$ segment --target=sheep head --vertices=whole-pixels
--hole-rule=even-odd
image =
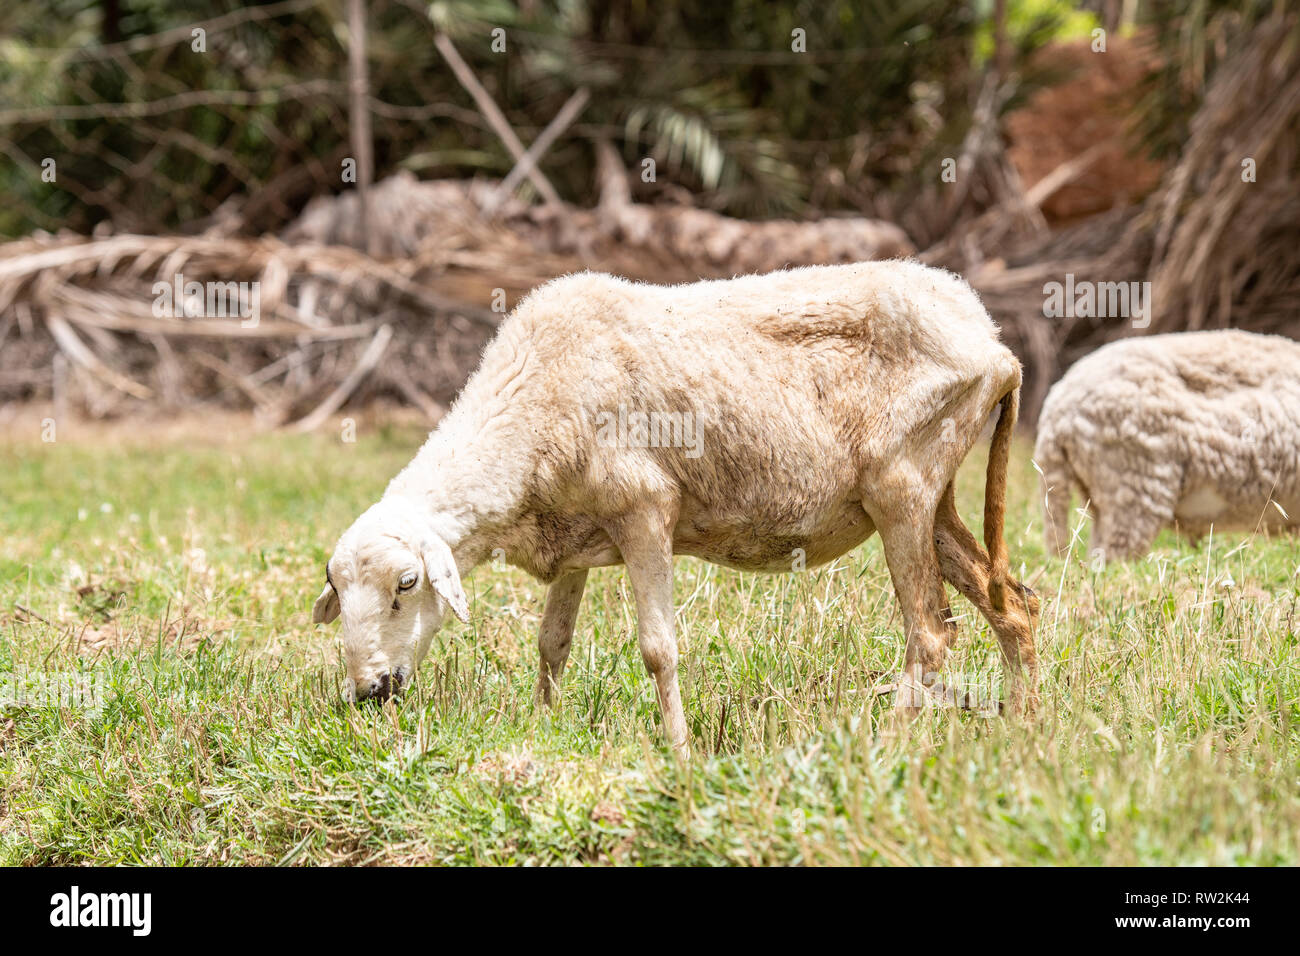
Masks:
[[[365,511],[341,537],[326,566],[327,584],[314,604],[312,620],[324,624],[340,617],[347,672],[344,696],[353,701],[370,697],[387,698],[408,683],[426,654],[435,631],[441,626],[448,608],[462,621],[468,621],[467,601],[453,556],[447,544],[437,535],[416,502],[386,498]]]

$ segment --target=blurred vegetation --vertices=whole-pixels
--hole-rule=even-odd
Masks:
[[[1292,5],[1274,0],[1144,0],[1143,6],[1158,55],[1156,66],[1144,86],[1139,110],[1135,118],[1138,129],[1153,155],[1162,158],[1175,158],[1188,138],[1189,125],[1218,66],[1234,52],[1239,42],[1261,21]]]
[[[686,189],[696,203],[735,215],[761,217],[847,210],[885,216],[932,181],[938,159],[960,151],[984,75],[994,64],[994,0],[838,0],[775,5],[757,0],[632,0],[367,0],[376,177],[405,166],[423,177],[502,176],[513,162],[433,47],[434,30],[446,30],[524,140],[532,139],[578,87],[594,94],[579,121],[544,158],[543,167],[564,198],[583,205],[593,201],[593,136],[612,139],[635,168],[648,156],[656,161],[657,183],[638,183],[642,199],[675,199]],[[348,146],[346,0],[282,0],[242,6],[234,0],[10,0],[0,12],[0,130],[0,235],[23,235],[33,228],[87,230],[108,218],[119,228],[156,232],[203,224],[227,199],[248,197],[242,212],[247,230],[278,229],[313,195],[343,188],[339,171]],[[1275,0],[1143,0],[1135,5],[1138,28],[1150,27],[1163,64],[1145,89],[1140,128],[1153,153],[1176,154],[1206,83],[1230,43],[1277,5]],[[1030,58],[1053,39],[1086,37],[1115,3],[1015,0],[1006,4],[1005,63],[1011,82],[998,108],[1012,109],[1040,82],[1053,79],[1050,58]],[[231,16],[237,21],[212,27],[202,53],[192,49],[189,31],[195,25]],[[48,156],[58,161],[58,183],[41,182],[41,163]],[[493,30],[504,29],[506,52],[493,52]],[[792,48],[801,29],[805,53]]]
[[[377,177],[403,165],[426,177],[504,174],[513,163],[431,45],[435,28],[446,30],[525,140],[536,134],[580,85],[594,94],[580,121],[545,158],[545,171],[565,198],[582,204],[591,198],[593,155],[586,140],[601,135],[620,144],[630,164],[653,156],[660,181],[645,192],[685,186],[702,204],[737,215],[764,216],[841,208],[872,212],[876,193],[911,189],[932,157],[952,154],[966,133],[973,93],[986,66],[975,46],[987,34],[991,3],[939,0],[770,4],[749,0],[674,3],[507,0],[368,0],[369,51]],[[274,186],[257,227],[274,228],[322,188],[339,189],[339,161],[348,153],[346,12],[343,0],[308,0],[287,14],[266,16],[293,4],[261,4],[252,18],[208,33],[202,54],[191,49],[189,27],[241,9],[230,0],[13,0],[0,15],[0,101],[9,106],[0,125],[0,189],[15,199],[0,214],[0,234],[20,235],[34,226],[86,230],[107,217],[134,229],[173,229],[203,218],[231,196]],[[202,103],[137,115],[52,118],[41,107],[157,102],[193,91],[260,91],[266,100],[255,104]],[[1015,63],[1078,17],[1056,0],[1011,6],[1009,36]],[[109,47],[170,30],[179,38],[142,49]],[[59,184],[39,181],[43,157],[58,159]],[[319,87],[275,98],[277,88],[316,82]],[[492,52],[492,30],[506,30],[506,53]],[[801,29],[807,52],[791,49]]]

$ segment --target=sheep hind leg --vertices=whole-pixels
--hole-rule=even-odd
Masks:
[[[540,666],[536,695],[538,702],[548,706],[558,702],[561,677],[570,652],[576,617],[584,590],[588,571],[584,569],[566,573],[554,581],[548,589],[539,635]]]
[[[932,693],[947,650],[955,632],[933,544],[926,530],[932,523],[932,516],[919,520],[898,519],[888,522],[875,522],[881,534],[887,564],[903,616],[906,639],[903,671],[899,676],[895,698],[895,712],[904,717],[915,716],[929,699],[928,692]]]
[[[678,649],[674,632],[672,529],[674,517],[665,510],[642,511],[626,515],[607,529],[622,557],[634,592],[637,611],[638,640],[644,664],[655,683],[667,739],[678,754],[684,756],[688,753],[687,730],[677,677]]]
[[[1040,608],[1039,600],[1032,590],[1016,581],[1006,592],[1008,600],[1002,610],[995,608],[989,599],[988,586],[991,564],[988,554],[962,521],[956,509],[953,485],[949,484],[940,503],[935,523],[934,543],[942,576],[976,606],[994,629],[1001,650],[1008,689],[1008,704],[1013,711],[1033,714],[1038,702],[1038,663],[1034,636]]]

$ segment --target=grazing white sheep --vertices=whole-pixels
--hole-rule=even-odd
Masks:
[[[1089,549],[1103,559],[1121,559],[1144,555],[1161,528],[1172,525],[1195,540],[1210,530],[1295,527],[1300,516],[1300,343],[1277,336],[1225,330],[1158,335],[1126,339],[1106,345],[1077,362],[1048,394],[1040,418],[1035,458],[1043,474],[1047,547],[1062,552],[1070,547],[1069,507],[1072,487],[1079,488],[1095,519]]]
[[[411,678],[448,606],[464,621],[469,613],[460,578],[496,553],[550,585],[540,630],[539,700],[552,702],[565,664],[588,568],[623,563],[635,596],[640,650],[657,687],[667,736],[675,747],[685,747],[687,731],[678,689],[672,591],[674,554],[687,554],[748,571],[785,571],[832,561],[879,529],[905,624],[906,648],[897,706],[919,707],[955,633],[942,581],[953,583],[993,623],[1004,655],[1012,703],[1032,703],[1036,674],[1033,628],[1038,599],[1008,576],[1003,530],[1007,457],[1022,371],[973,292],[958,277],[914,263],[895,261],[802,269],[671,287],[638,284],[605,275],[578,274],[550,282],[526,298],[503,324],[453,408],[383,496],[344,533],[326,567],[328,582],[312,613],[318,623],[341,615],[348,676],[356,697],[386,696]],[[986,477],[985,551],[957,517],[952,482],[958,467],[997,405],[1002,404]],[[690,422],[696,434],[675,442],[647,425],[657,414],[662,422]],[[1033,679],[1026,695],[1021,665]]]

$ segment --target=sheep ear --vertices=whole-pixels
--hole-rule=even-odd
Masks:
[[[427,577],[434,591],[446,601],[461,622],[468,623],[469,619],[468,603],[453,556],[446,543],[435,535],[431,535],[423,540],[420,550]]]
[[[312,623],[328,623],[336,619],[341,611],[337,593],[331,585],[327,583],[324,589],[315,602],[312,613]]]

